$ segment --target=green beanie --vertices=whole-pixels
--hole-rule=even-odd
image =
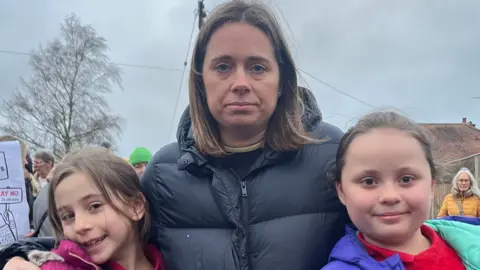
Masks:
[[[137,147],[131,154],[129,158],[129,162],[133,165],[141,163],[146,163],[150,162],[151,158],[152,158],[152,154],[147,148],[141,147]]]

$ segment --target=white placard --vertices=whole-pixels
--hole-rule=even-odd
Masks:
[[[6,245],[23,238],[29,231],[30,226],[29,221],[29,208],[26,196],[24,173],[22,161],[20,145],[18,141],[13,141],[9,142],[0,142],[0,246]]]

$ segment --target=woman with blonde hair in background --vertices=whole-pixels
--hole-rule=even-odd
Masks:
[[[454,177],[452,181],[452,188],[451,193],[446,196],[444,200],[440,211],[437,217],[455,216],[480,217],[480,191],[476,179],[468,168],[461,168]]]

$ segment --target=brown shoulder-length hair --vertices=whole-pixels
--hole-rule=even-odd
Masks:
[[[56,205],[54,193],[57,187],[64,179],[73,174],[78,173],[82,173],[88,175],[99,190],[106,201],[113,209],[127,218],[130,219],[126,214],[120,210],[118,206],[114,204],[112,198],[118,199],[122,203],[129,207],[133,207],[131,201],[140,199],[144,202],[145,210],[145,215],[140,221],[135,223],[134,227],[137,231],[137,235],[142,242],[148,241],[148,235],[151,223],[148,204],[141,191],[141,187],[139,179],[133,167],[124,160],[116,155],[110,150],[98,147],[99,148],[85,148],[68,154],[55,166],[49,189],[48,213],[58,240],[65,238],[64,237],[61,220],[56,210]]]
[[[200,30],[192,55],[192,64],[190,72],[189,85],[190,114],[192,121],[193,133],[196,147],[202,154],[217,156],[225,155],[226,151],[220,143],[218,123],[213,117],[208,108],[205,88],[203,80],[203,65],[208,44],[213,33],[226,24],[238,22],[251,25],[259,29],[270,39],[280,71],[279,96],[276,108],[271,117],[265,137],[265,145],[276,151],[284,151],[295,150],[306,144],[317,142],[305,129],[301,120],[304,109],[304,105],[298,90],[296,67],[279,23],[273,13],[264,5],[260,3],[241,1],[232,1],[220,5],[213,10]]]

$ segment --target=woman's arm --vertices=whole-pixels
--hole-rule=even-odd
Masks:
[[[15,257],[20,257],[24,259],[24,260],[28,260],[28,252],[34,250],[48,251],[54,248],[55,244],[55,238],[29,238],[29,239],[18,241],[12,244],[1,250],[0,255],[0,269],[4,269],[5,266],[9,260]]]

